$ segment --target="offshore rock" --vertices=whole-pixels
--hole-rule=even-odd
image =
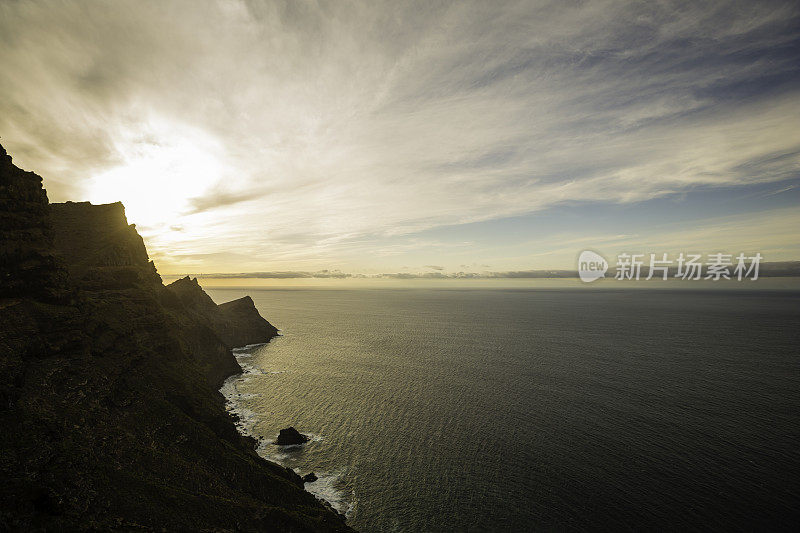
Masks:
[[[279,435],[274,444],[279,445],[295,445],[302,444],[309,441],[308,437],[302,434],[293,427],[280,430]]]

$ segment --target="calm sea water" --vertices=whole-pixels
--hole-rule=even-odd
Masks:
[[[695,528],[776,530],[797,528],[800,505],[800,301],[799,292],[607,290],[224,290],[208,291],[218,303],[250,293],[260,310],[284,335],[265,346],[238,354],[249,373],[226,385],[246,431],[264,438],[259,453],[304,473],[314,470],[321,480],[305,486],[348,513],[350,524],[363,531],[498,531]],[[287,425],[313,436],[307,445],[286,449],[269,443]]]

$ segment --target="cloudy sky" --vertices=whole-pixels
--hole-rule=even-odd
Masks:
[[[761,252],[767,260],[800,259],[800,6],[795,2],[555,2],[189,1],[48,2],[4,0],[0,4],[0,139],[18,165],[43,175],[51,200],[123,201],[162,273],[338,270],[363,273],[487,271],[572,268],[580,250],[659,252]]]

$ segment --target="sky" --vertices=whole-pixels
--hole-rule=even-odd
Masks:
[[[445,273],[574,269],[578,253],[589,248],[610,257],[620,253],[761,253],[767,261],[800,260],[800,4],[794,2],[461,1],[457,2],[187,1],[52,2],[0,0],[0,140],[20,167],[42,174],[51,201],[123,202],[162,274],[272,272],[363,273]]]

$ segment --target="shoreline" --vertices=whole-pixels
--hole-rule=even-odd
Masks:
[[[309,472],[300,473],[290,466],[287,460],[293,452],[301,449],[309,444],[323,442],[325,437],[307,432],[302,433],[310,438],[309,442],[301,445],[277,446],[268,438],[255,433],[253,429],[260,419],[259,414],[243,405],[242,401],[258,397],[262,393],[248,393],[239,391],[237,384],[243,384],[253,376],[269,374],[273,375],[282,374],[287,371],[268,371],[254,365],[248,361],[261,349],[269,345],[277,336],[265,343],[259,343],[230,349],[243,372],[227,376],[219,390],[225,399],[225,409],[233,419],[235,427],[241,435],[255,440],[256,444],[254,449],[260,458],[293,471],[301,477]],[[335,472],[314,471],[318,477],[316,481],[304,484],[303,488],[332,510],[348,521],[352,518],[356,510],[357,501],[354,494],[350,498],[345,492],[335,486],[343,474]]]

